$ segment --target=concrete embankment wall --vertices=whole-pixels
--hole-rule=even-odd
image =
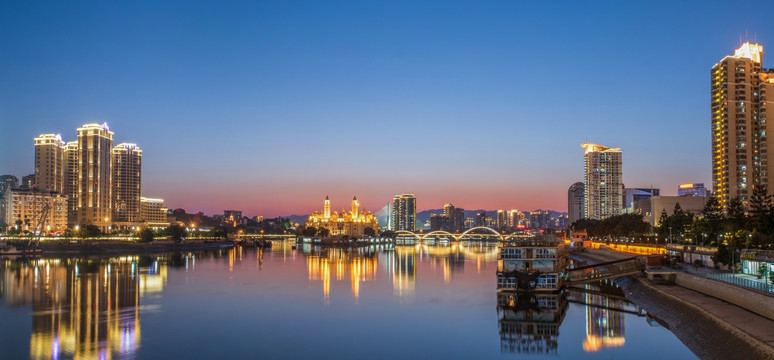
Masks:
[[[676,279],[676,284],[683,287],[717,298],[736,305],[750,311],[770,319],[774,320],[774,297],[741,287],[719,281],[706,278],[678,271]],[[619,253],[613,251],[602,249],[587,249],[582,250],[578,255],[602,262],[607,261],[630,257],[631,255]]]
[[[596,249],[584,248],[581,252],[577,253],[578,255],[592,259],[601,262],[605,262],[632,257],[633,255],[624,254],[604,249]]]
[[[677,273],[676,284],[683,287],[718,298],[741,307],[755,313],[768,318],[774,320],[774,297],[769,296],[740,287],[714,280],[681,272]]]

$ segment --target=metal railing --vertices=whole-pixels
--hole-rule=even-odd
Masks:
[[[774,285],[769,284],[762,280],[757,280],[751,279],[735,274],[713,271],[691,266],[687,266],[683,269],[690,274],[728,283],[747,288],[771,294],[774,294]]]
[[[774,294],[774,286],[773,286],[762,281],[758,281],[737,276],[732,275],[734,274],[720,273],[708,273],[705,275],[709,278],[726,282],[734,284],[740,286],[745,287],[772,294]]]

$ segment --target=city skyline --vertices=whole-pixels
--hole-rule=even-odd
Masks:
[[[41,32],[22,41],[8,37],[9,65],[0,70],[9,85],[0,91],[4,129],[0,149],[3,172],[21,177],[34,172],[32,139],[42,134],[61,133],[64,141],[74,141],[73,129],[87,122],[109,123],[127,141],[143,147],[143,191],[164,197],[168,206],[213,214],[232,208],[266,216],[308,214],[316,209],[321,195],[343,200],[355,194],[369,210],[376,211],[396,194],[415,193],[418,211],[440,208],[447,201],[466,209],[549,209],[566,211],[566,187],[584,178],[578,143],[591,142],[620,147],[625,154],[623,183],[628,187],[660,187],[665,195],[675,195],[679,183],[711,183],[708,74],[713,64],[738,48],[740,34],[765,46],[774,46],[774,32],[761,19],[684,20],[682,15],[689,12],[699,19],[731,8],[726,4],[675,4],[671,15],[642,5],[567,4],[554,13],[550,7],[507,4],[436,8],[429,5],[413,7],[410,14],[383,13],[378,6],[362,6],[360,16],[342,21],[341,6],[297,10],[249,5],[222,13],[223,18],[208,17],[204,8],[194,7],[179,15],[171,4],[148,16],[143,9],[104,4],[80,13],[72,9],[31,9],[28,4],[9,4],[2,14],[4,34],[13,34],[32,24]],[[143,31],[129,34],[123,28],[156,19]],[[95,16],[102,10],[114,15],[115,24]],[[72,28],[73,35],[63,35],[53,29]],[[764,11],[772,5],[762,2],[753,5]],[[203,31],[217,22],[219,32]],[[95,55],[80,64],[84,52]],[[307,25],[302,32],[294,32],[293,26]],[[104,43],[114,35],[119,45]],[[203,16],[202,26],[189,21]],[[88,46],[76,40],[92,39]],[[330,53],[347,53],[343,59]]]

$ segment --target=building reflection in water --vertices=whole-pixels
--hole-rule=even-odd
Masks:
[[[5,304],[11,306],[32,305],[32,332],[30,340],[30,356],[36,359],[56,359],[62,357],[78,359],[104,359],[132,357],[140,346],[140,326],[139,309],[140,299],[144,294],[162,291],[166,279],[167,269],[165,264],[155,259],[132,257],[95,260],[73,259],[43,259],[22,263],[7,261],[0,264],[0,291]]]
[[[389,269],[392,275],[393,293],[400,299],[414,295],[416,280],[417,250],[416,246],[395,246],[394,251],[389,258]]]
[[[568,303],[574,303],[585,306],[585,327],[586,336],[582,345],[584,352],[596,352],[606,348],[623,346],[625,342],[625,314],[644,316],[644,310],[626,299],[621,288],[610,280],[600,282],[571,288],[560,293],[522,293],[509,290],[498,290],[498,312],[502,352],[538,353],[557,355],[559,329],[568,307]]]
[[[622,347],[625,343],[625,313],[642,314],[641,310],[625,298],[621,289],[611,282],[606,281],[597,283],[584,285],[583,290],[571,292],[570,299],[577,299],[586,305],[585,317],[586,329],[586,338],[583,344],[584,352],[595,352],[604,348],[615,347]]]
[[[343,281],[348,277],[351,283],[351,290],[356,302],[359,298],[361,283],[374,280],[376,276],[379,252],[383,252],[386,260],[387,272],[392,278],[394,293],[399,299],[414,295],[418,264],[424,261],[429,262],[431,268],[441,267],[445,282],[449,283],[455,273],[462,273],[466,260],[476,260],[478,272],[497,257],[497,244],[489,243],[467,243],[435,244],[413,243],[393,245],[374,245],[357,248],[324,248],[309,244],[303,244],[300,248],[306,259],[309,281],[322,281],[324,302],[329,304],[332,281]]]
[[[310,247],[304,248],[309,252],[305,254],[308,272],[310,281],[322,281],[324,302],[330,304],[331,280],[332,276],[337,281],[342,281],[348,276],[351,286],[351,291],[356,303],[360,295],[360,286],[361,282],[373,281],[376,277],[378,261],[378,254],[375,246],[361,248],[338,248],[322,249]]]
[[[559,328],[567,312],[568,304],[563,293],[522,293],[506,290],[501,290],[497,292],[498,308],[498,313],[500,332],[501,352],[515,352],[529,354],[542,354],[557,355]]]

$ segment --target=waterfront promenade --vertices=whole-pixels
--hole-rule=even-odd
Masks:
[[[652,283],[643,277],[629,277],[618,280],[626,292],[626,296],[640,305],[650,314],[661,321],[696,354],[703,359],[774,359],[774,320],[754,313],[741,307],[714,297],[677,285]],[[592,250],[575,255],[594,261],[609,261],[629,255],[606,250]],[[719,286],[736,286],[715,280]]]
[[[676,285],[652,285],[643,279],[627,278],[617,281],[623,288],[628,298],[642,307],[663,326],[667,327],[693,352],[702,359],[774,359],[774,349],[770,329],[774,328],[774,322],[728,303]]]

